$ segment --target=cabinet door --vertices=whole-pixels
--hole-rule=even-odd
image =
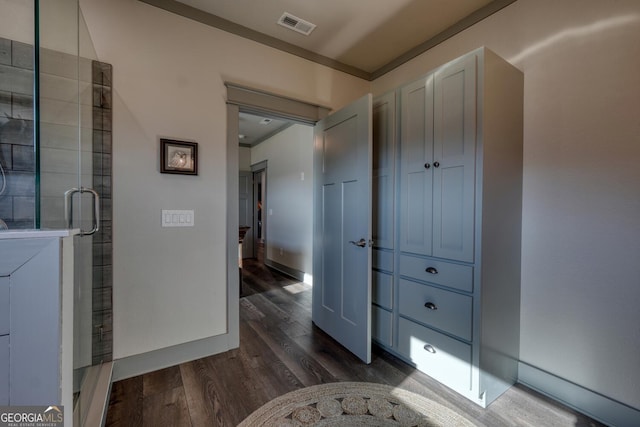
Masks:
[[[8,276],[0,277],[0,336],[10,334],[10,303],[9,301],[10,293],[9,289],[10,281]]]
[[[471,56],[436,71],[434,90],[434,124],[433,229],[433,256],[469,262],[474,262],[474,226],[476,123],[476,74],[477,61],[476,56]]]
[[[405,86],[401,89],[401,141],[400,146],[401,154],[400,239],[400,249],[405,252],[427,255],[431,255],[432,249],[432,202],[433,166],[433,82],[432,75]]]
[[[396,108],[395,91],[374,99],[373,108],[373,137],[372,198],[373,203],[372,222],[372,232],[375,248],[394,249],[394,244],[395,168],[396,159],[395,128],[395,114]]]

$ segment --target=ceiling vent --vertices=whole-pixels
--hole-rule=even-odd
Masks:
[[[308,35],[315,29],[316,25],[295,16],[287,12],[285,12],[279,19],[277,22],[280,25],[305,35]]]

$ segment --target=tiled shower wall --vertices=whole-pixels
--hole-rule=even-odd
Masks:
[[[93,138],[93,187],[101,196],[100,213],[101,222],[100,229],[93,237],[93,321],[94,329],[92,339],[92,354],[93,364],[112,360],[113,335],[112,322],[112,189],[112,66],[102,62],[92,61]]]
[[[0,160],[6,176],[6,187],[0,198],[0,218],[12,229],[25,229],[34,228],[35,222],[35,167],[33,137],[33,46],[0,37]],[[4,179],[0,175],[0,189]]]

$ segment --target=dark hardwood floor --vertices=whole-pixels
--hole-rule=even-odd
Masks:
[[[320,383],[343,381],[367,381],[394,385],[418,393],[457,411],[480,426],[597,426],[601,424],[521,385],[516,385],[486,409],[482,409],[463,398],[379,348],[374,347],[372,364],[365,365],[311,323],[311,287],[264,267],[260,262],[248,260],[244,264],[243,295],[240,302],[240,348],[216,355],[114,383],[109,404],[107,426],[194,426],[235,426],[256,409],[273,398],[293,390]]]

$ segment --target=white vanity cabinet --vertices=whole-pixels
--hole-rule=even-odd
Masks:
[[[73,235],[75,231],[66,230],[54,231],[27,230],[21,231],[8,231],[0,233],[0,405],[22,406],[27,405],[64,405],[65,425],[71,425],[73,404],[72,374],[73,346]]]
[[[394,254],[391,313],[392,331],[391,345],[382,345],[434,378],[483,407],[492,402],[516,381],[519,352],[520,278],[522,184],[523,74],[487,48],[481,48],[459,58],[398,89],[399,193],[396,205],[397,246]]]
[[[9,314],[9,277],[0,277],[0,406],[9,406],[9,327],[10,323]]]

